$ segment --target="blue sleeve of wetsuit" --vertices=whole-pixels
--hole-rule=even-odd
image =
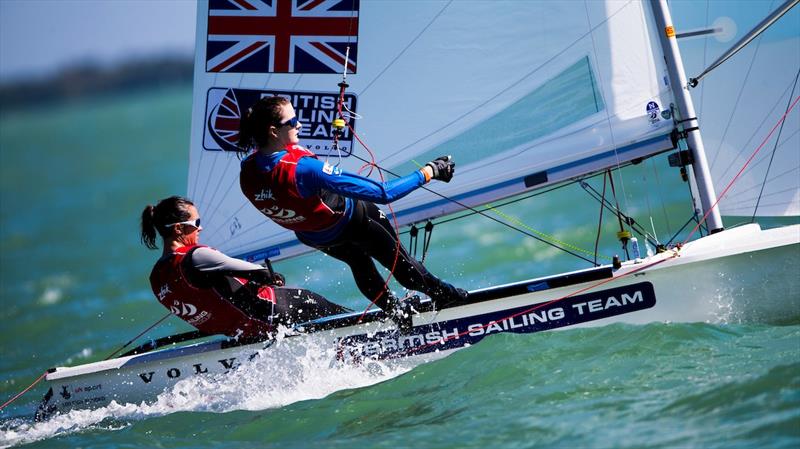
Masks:
[[[297,162],[296,177],[299,193],[304,197],[315,195],[321,190],[327,190],[347,197],[374,202],[380,204],[387,204],[403,197],[424,184],[424,175],[418,170],[408,175],[383,183],[336,168],[315,158],[305,157]]]

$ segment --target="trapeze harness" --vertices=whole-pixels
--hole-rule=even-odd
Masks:
[[[177,249],[170,255],[159,259],[152,270],[150,277],[151,288],[160,303],[174,314],[199,330],[207,334],[223,334],[233,337],[254,337],[265,336],[274,330],[273,326],[264,321],[251,317],[235,306],[213,288],[196,288],[189,283],[182,269],[183,259],[194,249],[203,245],[189,245]],[[258,290],[257,298],[275,303],[275,292],[271,287],[261,286]],[[248,280],[236,278],[241,284],[246,284]]]

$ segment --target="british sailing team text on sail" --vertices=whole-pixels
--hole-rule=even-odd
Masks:
[[[277,95],[287,98],[292,104],[295,109],[298,120],[305,125],[299,133],[300,137],[328,138],[333,139],[332,129],[330,125],[338,116],[337,108],[338,96],[330,94],[306,92],[302,93],[291,93],[281,92]],[[349,110],[354,110],[354,104],[352,96],[347,95],[343,100],[344,107]],[[349,138],[350,130],[345,127],[342,131],[344,138]],[[270,96],[270,94],[265,94],[261,96]]]

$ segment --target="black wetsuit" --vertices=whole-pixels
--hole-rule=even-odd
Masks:
[[[188,281],[197,288],[212,288],[248,315],[274,324],[294,324],[348,311],[348,309],[328,301],[320,295],[305,289],[275,286],[275,279],[266,268],[242,260],[229,257],[218,251],[207,247],[196,247],[184,259],[181,267]],[[275,293],[276,302],[264,301],[257,297],[258,286],[270,285]],[[251,281],[243,284],[235,278],[240,278]]]
[[[305,244],[316,248],[335,258],[347,263],[350,267],[359,290],[383,310],[389,310],[391,300],[383,277],[374,263],[373,258],[389,270],[394,266],[393,274],[399,283],[408,289],[424,292],[441,306],[464,296],[465,292],[459,290],[430,273],[421,263],[411,256],[399,241],[395,230],[387,216],[373,203],[359,200],[355,200],[353,215],[343,232],[334,241],[324,244],[306,241],[301,233],[297,233],[298,239]]]

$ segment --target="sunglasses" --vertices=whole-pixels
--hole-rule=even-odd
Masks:
[[[169,224],[165,225],[165,227],[169,227],[179,225],[189,225],[194,227],[198,229],[201,227],[201,218],[196,218],[198,219],[186,221]]]
[[[294,129],[296,127],[299,121],[297,117],[298,116],[296,116],[284,122],[279,124],[279,127],[290,126]]]

